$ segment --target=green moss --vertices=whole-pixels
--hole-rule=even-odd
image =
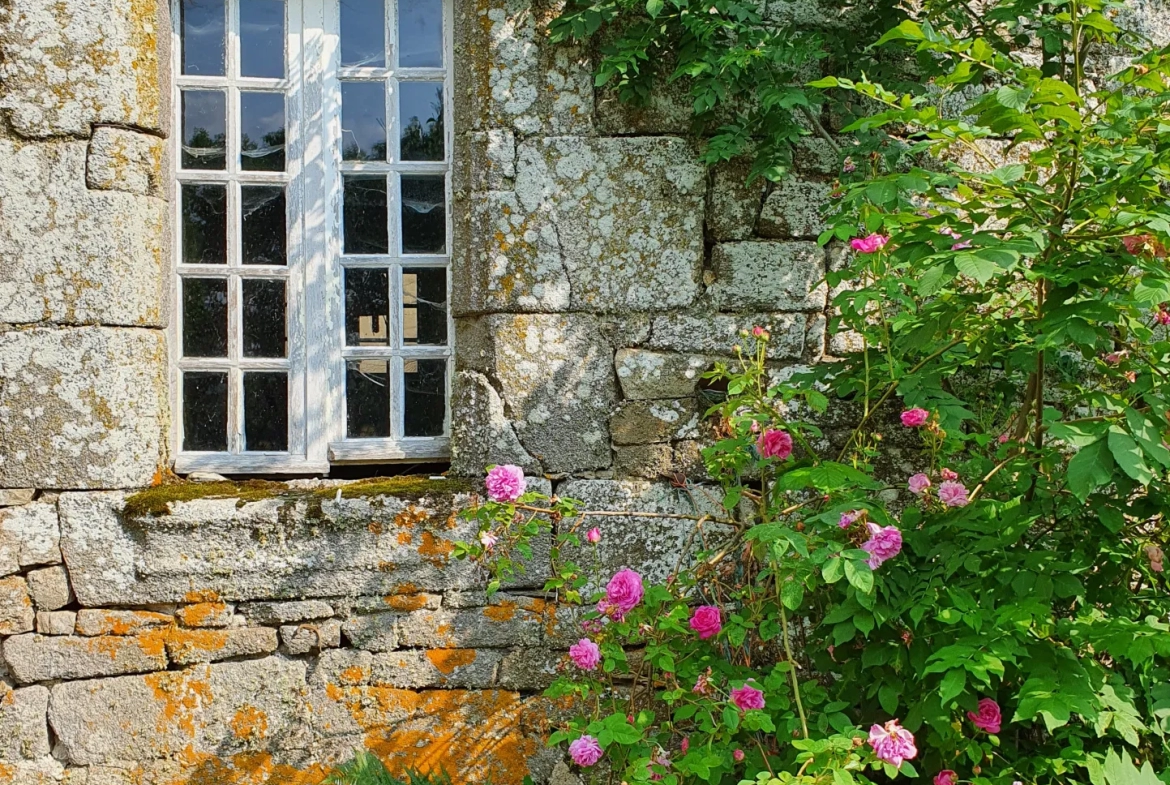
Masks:
[[[123,511],[128,518],[169,515],[171,502],[189,501],[206,498],[237,498],[241,504],[281,496],[290,491],[283,483],[255,480],[236,482],[181,482],[161,485],[143,490],[127,498]]]
[[[435,480],[425,476],[398,476],[383,478],[372,478],[341,486],[341,494],[343,498],[365,498],[377,496],[389,496],[412,500],[416,500],[428,496],[473,492],[476,488],[474,482],[461,478],[447,478]],[[319,498],[334,498],[337,492],[337,488],[324,488],[312,492]]]

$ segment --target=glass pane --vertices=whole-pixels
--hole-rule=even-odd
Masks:
[[[343,209],[344,239],[344,254],[385,254],[389,252],[389,239],[387,223],[387,190],[385,177],[380,175],[374,176],[344,176],[344,205]]]
[[[285,10],[284,0],[240,0],[240,29],[241,75],[247,77],[283,78],[285,71],[284,32]]]
[[[281,358],[287,355],[285,305],[285,282],[281,280],[266,280],[244,279],[242,283],[243,341],[243,356],[251,357]]]
[[[412,161],[442,161],[444,156],[443,87],[441,83],[429,82],[399,82],[399,120],[401,128],[401,160]]]
[[[377,360],[348,361],[346,374],[347,438],[389,437],[390,428],[389,360]]]
[[[445,209],[445,186],[443,176],[405,176],[401,177],[402,199],[402,237],[403,253],[412,254],[445,253],[446,230]]]
[[[187,357],[227,357],[228,328],[227,279],[186,278],[182,280],[183,304],[183,326],[182,333],[183,355]]]
[[[403,344],[445,345],[447,341],[446,301],[447,297],[446,270],[441,268],[404,268],[402,272],[403,314]]]
[[[443,63],[442,52],[443,31],[442,22],[442,0],[411,0],[399,4],[399,66],[404,67],[441,67]]]
[[[283,93],[241,92],[241,117],[240,164],[242,169],[248,171],[283,171],[285,167],[285,103]]]
[[[287,264],[286,249],[286,220],[285,191],[283,186],[241,186],[241,239],[243,264],[283,265]]]
[[[446,361],[441,359],[404,361],[404,395],[405,403],[404,436],[440,436],[444,434],[446,403]]]
[[[181,189],[182,231],[182,261],[186,264],[227,264],[226,218],[226,186],[205,184],[182,184]]]
[[[182,90],[182,112],[183,138],[181,154],[181,166],[185,169],[224,170],[226,165],[226,98],[224,92],[208,90]]]
[[[183,0],[180,11],[181,18],[182,74],[220,76],[225,75],[225,0]]]
[[[385,67],[385,13],[383,0],[341,0],[340,13],[341,65],[344,66]]]
[[[183,449],[190,451],[225,451],[227,447],[227,374],[222,372],[185,372],[183,376]]]
[[[389,342],[388,328],[389,312],[388,287],[389,283],[388,271],[384,269],[346,269],[345,277],[346,346],[386,346]]]
[[[245,451],[287,451],[288,437],[287,375],[281,372],[246,372],[243,376]]]
[[[347,160],[370,160],[385,161],[387,152],[385,106],[385,82],[373,82],[342,82],[342,136],[343,158]]]

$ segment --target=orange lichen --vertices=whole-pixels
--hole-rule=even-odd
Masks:
[[[145,682],[151,689],[156,699],[162,702],[162,710],[157,729],[163,734],[174,728],[193,738],[195,734],[197,717],[201,716],[203,707],[210,705],[213,695],[207,678],[210,672],[206,669],[202,670],[202,676],[196,675],[198,671],[194,669],[180,672],[163,672],[147,674],[143,677]]]
[[[397,541],[399,545],[410,546],[414,540],[411,532],[405,530],[399,532],[397,536]]]
[[[195,604],[180,607],[176,612],[176,616],[184,626],[194,627],[219,626],[226,622],[227,610],[226,604],[222,602],[200,602]]]
[[[419,528],[427,521],[429,516],[426,510],[419,509],[412,504],[404,510],[395,515],[394,522],[399,529],[415,529]]]
[[[242,740],[259,740],[267,736],[268,726],[267,714],[252,705],[245,705],[236,711],[230,722],[230,726],[235,737]]]
[[[452,674],[456,668],[465,666],[474,662],[478,653],[473,649],[441,649],[426,651],[426,658],[443,674],[448,676]]]
[[[384,533],[384,527],[381,521],[375,520],[371,520],[367,525],[367,530],[372,534],[379,536]]]
[[[412,611],[419,610],[427,606],[427,596],[423,594],[394,594],[384,597],[384,601],[390,608],[400,611]]]
[[[408,582],[398,583],[394,588],[394,593],[399,594],[413,594],[418,593],[421,591],[419,587],[412,583]]]
[[[185,594],[184,599],[185,603],[204,603],[219,602],[221,598],[217,591],[207,589],[202,590],[194,590]]]
[[[355,665],[341,671],[338,675],[340,683],[344,685],[357,685],[366,681],[370,675],[369,669]]]
[[[134,634],[150,628],[173,625],[173,618],[165,614],[146,611],[83,611],[78,614],[76,630],[78,634],[88,636],[111,635],[120,636]]]
[[[215,652],[223,650],[228,645],[229,635],[226,630],[210,629],[198,629],[190,630],[174,629],[168,631],[165,642],[167,652],[173,659],[190,661],[192,655],[198,652]]]
[[[418,548],[418,553],[429,563],[433,566],[441,569],[447,564],[454,549],[454,544],[450,541],[438,538],[429,531],[423,531],[421,537],[422,541]]]
[[[517,605],[514,601],[504,601],[497,604],[486,607],[483,612],[485,617],[497,622],[509,621],[515,617]]]

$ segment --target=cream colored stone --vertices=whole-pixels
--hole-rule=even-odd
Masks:
[[[119,191],[147,196],[166,197],[163,166],[165,151],[165,140],[157,136],[135,132],[117,128],[99,127],[94,132],[89,145],[86,170],[86,181],[89,189]]]
[[[16,507],[0,509],[0,575],[15,573],[24,567],[61,562],[56,501],[40,501]]]
[[[73,611],[36,611],[36,631],[41,634],[48,635],[73,635],[75,630],[77,613]]]
[[[13,576],[0,580],[0,636],[28,632],[33,629],[35,614],[27,583],[23,577]]]
[[[14,689],[0,682],[0,761],[35,760],[49,755],[50,747],[46,717],[49,699],[49,690],[41,685]],[[0,763],[0,776],[4,771],[4,766]]]
[[[72,602],[74,598],[69,582],[66,570],[63,566],[59,565],[31,571],[26,576],[29,589],[37,609],[51,611],[56,610]]]

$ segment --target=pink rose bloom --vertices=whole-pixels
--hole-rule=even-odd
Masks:
[[[707,605],[696,607],[689,621],[690,628],[698,633],[698,637],[703,640],[716,636],[722,629],[721,613],[719,607]]]
[[[597,763],[603,755],[601,747],[597,739],[589,735],[584,735],[569,744],[569,754],[576,765],[583,767],[589,767]]]
[[[653,757],[647,765],[647,769],[650,781],[661,781],[665,775],[654,770],[655,764],[664,768],[670,768],[671,762],[669,758],[664,752],[660,752],[657,756]]]
[[[486,551],[491,551],[498,542],[498,537],[488,531],[484,531],[479,536],[479,540]]]
[[[643,597],[644,591],[640,575],[632,570],[628,569],[622,569],[613,576],[607,585],[605,597],[602,602],[606,605],[606,609],[613,609],[620,618],[637,606]]]
[[[763,338],[765,339],[770,338],[770,334],[764,327],[760,326],[754,326],[751,333],[753,337],[758,338]]]
[[[951,250],[955,251],[959,250],[968,249],[972,247],[971,241],[962,241],[956,243],[952,245]]]
[[[931,482],[927,475],[923,473],[918,473],[908,478],[908,487],[910,491],[916,495],[920,496],[926,492],[931,486]]]
[[[991,734],[998,734],[1001,728],[1002,716],[1000,708],[994,700],[989,698],[982,698],[978,704],[978,712],[968,712],[967,716],[977,728]]]
[[[858,510],[843,512],[839,519],[838,526],[843,529],[846,529],[862,517],[863,512]]]
[[[876,570],[881,564],[897,555],[902,549],[902,536],[899,529],[893,526],[881,527],[873,523],[867,523],[871,537],[860,547],[871,554],[867,562],[870,568]]]
[[[1170,311],[1166,310],[1164,306],[1159,308],[1159,309],[1155,315],[1155,320],[1157,324],[1165,326],[1170,324]]]
[[[934,785],[957,785],[958,778],[956,772],[952,770],[941,770],[934,778]]]
[[[1116,352],[1112,352],[1104,356],[1105,362],[1116,365],[1121,362],[1122,357],[1122,353]]]
[[[576,666],[582,670],[589,671],[595,670],[601,660],[601,654],[598,645],[587,638],[581,638],[578,643],[570,646],[569,651],[570,656]]]
[[[851,240],[851,247],[856,251],[863,253],[873,253],[881,249],[887,244],[889,238],[880,234],[874,233],[864,238],[856,238]]]
[[[710,685],[709,681],[711,673],[711,669],[709,666],[706,671],[698,676],[695,684],[692,690],[693,693],[702,695],[706,695],[710,693]]]
[[[749,681],[741,687],[732,689],[730,693],[731,702],[743,711],[751,709],[763,709],[765,705],[764,694],[761,690],[754,688]]]
[[[738,748],[733,751],[733,757],[736,762],[743,762],[745,755],[742,749],[738,749]]]
[[[684,755],[688,752],[689,748],[689,737],[684,737],[680,744],[680,750]]]
[[[497,465],[489,471],[485,480],[485,484],[490,500],[498,502],[512,502],[519,498],[524,492],[526,485],[522,469],[514,465]]]
[[[906,410],[901,413],[901,422],[906,427],[916,428],[925,425],[929,418],[929,412],[921,408],[915,408]]]
[[[943,468],[940,473],[943,480],[957,480],[959,475],[951,469],[947,468]]]
[[[1009,434],[1006,432],[1001,434],[998,438],[998,443],[1003,444],[1007,443],[1009,439]]]
[[[592,544],[597,544],[601,538],[601,534],[598,527],[594,527],[587,531],[586,537],[587,541]]]
[[[941,483],[939,487],[939,498],[947,507],[964,507],[968,502],[968,491],[962,483],[951,480],[948,480]]]
[[[777,458],[783,461],[790,456],[793,446],[792,437],[787,432],[774,429],[766,429],[759,437],[756,444],[757,450],[762,458]]]
[[[912,759],[918,755],[913,735],[899,724],[897,719],[887,722],[884,726],[875,724],[871,726],[868,742],[873,749],[877,758],[898,768],[904,760]]]

